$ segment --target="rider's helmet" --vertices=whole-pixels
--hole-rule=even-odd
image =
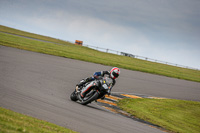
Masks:
[[[115,79],[119,76],[120,72],[119,68],[115,67],[113,67],[110,71],[110,75],[112,79]]]

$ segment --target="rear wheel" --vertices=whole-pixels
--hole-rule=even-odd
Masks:
[[[76,95],[75,92],[75,91],[70,95],[70,99],[73,101],[77,101],[78,100]]]

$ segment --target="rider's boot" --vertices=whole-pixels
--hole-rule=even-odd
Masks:
[[[78,84],[76,85],[80,88],[82,88],[84,84],[88,82],[93,80],[93,78],[91,77],[84,79]]]
[[[79,84],[75,85],[78,86],[80,88],[86,83],[88,82],[86,81],[88,80],[85,79],[81,80]]]

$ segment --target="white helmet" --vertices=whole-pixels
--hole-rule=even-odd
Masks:
[[[119,68],[115,67],[113,67],[110,72],[110,75],[112,79],[115,79],[119,76],[120,72]]]

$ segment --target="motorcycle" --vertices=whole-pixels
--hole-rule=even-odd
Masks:
[[[98,100],[96,99],[101,99],[105,97],[105,95],[110,93],[110,89],[109,85],[111,81],[111,79],[107,77],[102,77],[101,79],[93,80],[95,81],[88,82],[84,85],[83,86],[83,87],[78,89],[76,88],[74,92],[72,92],[71,96],[70,94],[70,99],[73,101],[79,101],[81,105],[86,105],[92,102]],[[90,91],[88,92],[84,98],[82,98],[80,94],[81,94],[81,91],[85,88],[87,88],[90,87]],[[80,82],[82,82],[81,80]]]

